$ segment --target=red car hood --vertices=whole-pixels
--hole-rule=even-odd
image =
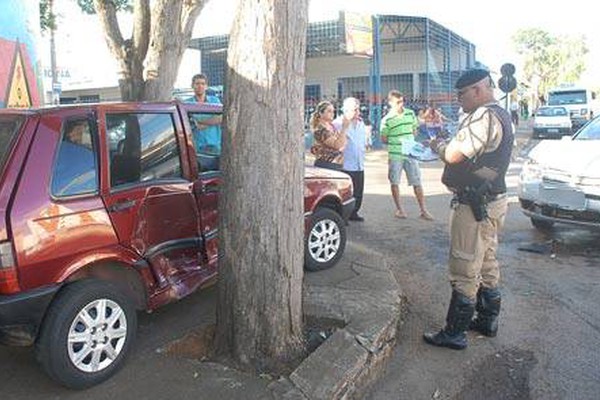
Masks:
[[[305,168],[305,179],[327,178],[332,179],[350,179],[348,174],[344,173],[344,172],[310,166],[306,165]]]

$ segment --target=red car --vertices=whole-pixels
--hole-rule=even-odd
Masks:
[[[216,156],[195,151],[191,122],[221,113],[220,107],[177,103],[122,103],[74,106],[24,111],[0,110],[0,339],[0,343],[11,345],[35,345],[36,355],[46,372],[61,384],[74,388],[84,388],[105,380],[121,366],[134,340],[136,328],[136,310],[150,310],[183,297],[212,282],[217,272],[218,246],[217,242],[219,189],[221,180]],[[338,261],[344,251],[346,221],[354,203],[351,180],[343,173],[307,168],[305,181],[306,269],[314,270],[330,267]]]

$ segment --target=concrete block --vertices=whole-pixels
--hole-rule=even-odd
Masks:
[[[346,398],[353,389],[356,378],[362,374],[368,359],[368,352],[356,342],[355,337],[344,330],[338,330],[300,365],[290,376],[291,381],[311,400],[326,400]]]

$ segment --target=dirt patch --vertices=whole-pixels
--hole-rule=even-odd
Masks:
[[[181,338],[170,342],[158,351],[170,356],[186,358],[205,361],[208,360],[214,360],[213,343],[215,332],[215,325],[209,325],[200,327],[192,331]],[[305,316],[304,327],[304,337],[306,352],[306,357],[314,351],[338,329],[343,328],[345,324],[343,321],[329,318],[319,318],[312,316]],[[305,358],[294,361],[293,365],[287,365],[283,370],[292,372]]]
[[[526,400],[531,398],[529,384],[529,374],[537,362],[533,352],[517,349],[510,349],[488,356],[472,369],[472,374],[467,378],[466,383],[454,399],[459,400],[477,400],[481,399],[492,400]]]
[[[213,348],[213,340],[215,332],[215,325],[210,325],[201,327],[189,333],[184,337],[171,342],[161,349],[161,352],[171,356],[181,357],[201,360],[205,360],[211,357]]]

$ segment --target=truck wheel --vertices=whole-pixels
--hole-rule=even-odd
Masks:
[[[309,271],[317,271],[329,268],[335,265],[342,256],[345,248],[346,240],[346,224],[340,215],[332,209],[326,208],[318,208],[312,215],[307,236],[305,240],[305,269]]]
[[[539,230],[544,232],[547,231],[551,230],[554,224],[554,222],[552,221],[544,220],[532,217],[531,218],[531,222],[534,227]]]
[[[137,316],[131,301],[110,283],[96,280],[82,280],[66,286],[52,303],[46,316],[36,343],[36,356],[45,371],[52,379],[69,388],[82,389],[95,385],[109,378],[122,366],[134,341],[137,327]]]

